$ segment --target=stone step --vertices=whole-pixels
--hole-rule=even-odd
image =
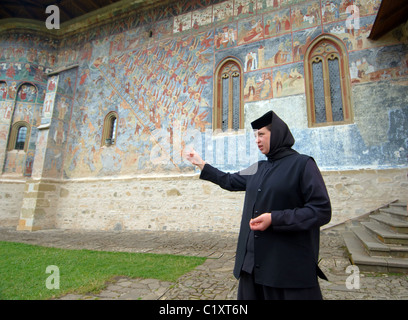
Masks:
[[[383,214],[373,214],[369,216],[369,218],[374,220],[386,225],[388,227],[394,232],[408,234],[408,221],[402,220],[389,215]]]
[[[397,218],[401,220],[408,221],[408,213],[406,207],[398,206],[393,205],[388,208],[383,208],[379,209],[379,212],[382,213],[386,214],[393,217]]]
[[[357,237],[352,231],[346,231],[343,235],[344,239],[349,255],[350,261],[359,267],[360,271],[379,272],[387,272],[408,273],[408,259],[371,256],[367,253],[363,247],[361,241]]]
[[[408,234],[397,233],[393,231],[381,224],[377,222],[373,222],[369,221],[371,222],[361,222],[361,226],[362,225],[375,235],[378,239],[384,243],[389,244],[404,245],[408,245]]]
[[[383,256],[388,256],[390,250],[388,246],[371,235],[364,227],[361,226],[351,227],[350,229],[358,239],[359,239],[366,250],[368,254],[372,255]],[[378,254],[370,254],[374,252]]]
[[[361,271],[378,272],[388,272],[387,264],[387,260],[382,257],[372,257],[368,255],[361,244],[361,242],[355,235],[352,231],[348,231],[343,233],[343,239],[344,239],[351,263],[358,266]]]
[[[388,245],[380,241],[367,230],[361,226],[357,226],[349,228],[359,240],[360,240],[366,251],[370,256],[379,256],[401,258],[408,258],[408,246]]]
[[[407,207],[407,203],[408,201],[404,201],[398,200],[394,202],[392,202],[388,205],[391,207],[401,207],[405,209],[406,211]]]

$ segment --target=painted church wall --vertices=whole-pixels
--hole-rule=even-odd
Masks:
[[[212,126],[213,98],[213,70],[224,58],[232,56],[242,62],[245,71],[244,80],[245,117],[248,129],[250,121],[259,115],[252,103],[263,105],[262,112],[279,105],[279,98],[289,97],[285,106],[278,114],[289,123],[296,118],[298,123],[292,125],[299,151],[311,154],[317,159],[323,170],[363,168],[392,168],[406,165],[406,142],[400,138],[394,141],[395,129],[389,128],[389,123],[397,124],[392,117],[407,118],[406,102],[401,95],[401,88],[406,87],[406,30],[400,31],[403,35],[391,34],[379,42],[373,42],[367,39],[378,8],[370,0],[360,5],[368,7],[361,10],[360,29],[350,34],[345,28],[346,6],[352,2],[334,1],[334,14],[317,1],[282,2],[275,8],[269,12],[258,2],[258,11],[240,8],[231,1],[213,5],[213,23],[209,29],[208,10],[201,9],[175,17],[173,33],[159,33],[158,40],[146,38],[146,28],[132,30],[98,43],[99,54],[93,53],[89,69],[83,69],[80,82],[87,83],[86,87],[79,86],[77,99],[86,98],[82,105],[95,101],[95,94],[105,98],[94,111],[83,114],[82,122],[73,116],[81,135],[72,131],[72,159],[67,159],[65,170],[67,177],[110,175],[130,175],[136,173],[182,172],[189,169],[179,156],[179,152],[192,140],[183,136],[185,129],[203,132]],[[349,51],[354,97],[362,92],[372,93],[376,85],[362,86],[377,81],[379,88],[389,76],[395,81],[390,88],[393,97],[402,97],[393,107],[398,112],[391,115],[391,122],[383,123],[370,134],[372,121],[358,116],[368,112],[376,119],[389,117],[386,111],[381,108],[387,101],[360,100],[354,104],[355,122],[351,125],[309,129],[307,123],[304,81],[303,59],[306,46],[321,33],[332,33],[344,41]],[[114,147],[93,147],[100,143],[101,118],[112,109],[120,114],[118,141]],[[79,136],[93,142],[90,150],[76,140]],[[387,132],[387,141],[374,140],[378,131]],[[387,65],[387,56],[394,51],[400,53]],[[194,17],[204,17],[200,24],[194,26]],[[233,165],[220,166],[225,170],[240,169]],[[172,137],[182,135],[180,147]],[[248,89],[248,84],[255,85],[255,96]],[[277,80],[283,78],[283,88],[277,88]],[[161,156],[166,165],[154,165]],[[316,17],[303,20],[298,17],[309,15]],[[404,132],[403,120],[398,130]],[[284,23],[278,28],[278,18]],[[299,98],[304,104],[296,105]],[[108,44],[110,55],[106,55]],[[202,153],[209,151],[203,147]],[[218,139],[211,135],[213,141]]]
[[[197,143],[197,132],[208,133],[203,139],[217,140],[212,133],[214,69],[225,57],[233,56],[242,63],[244,70],[245,123],[248,130],[250,121],[263,112],[272,108],[289,124],[296,138],[299,151],[313,155],[324,170],[336,170],[366,167],[384,168],[406,166],[407,134],[395,136],[396,130],[404,132],[404,122],[395,119],[407,118],[407,103],[400,91],[406,89],[407,69],[407,26],[400,28],[376,43],[367,39],[380,2],[376,0],[353,1],[360,9],[359,29],[348,31],[345,26],[350,15],[346,10],[352,1],[249,1],[230,0],[213,3],[181,5],[180,14],[151,16],[144,24],[138,16],[107,25],[100,29],[91,29],[86,33],[72,34],[59,41],[52,41],[21,34],[2,36],[2,47],[0,79],[8,84],[17,80],[30,80],[43,85],[46,80],[46,71],[73,64],[79,64],[77,79],[64,79],[61,95],[73,100],[73,108],[69,126],[65,123],[67,155],[63,162],[63,174],[65,178],[95,177],[109,175],[127,175],[149,173],[176,173],[190,171],[190,167],[179,155],[193,140]],[[307,127],[303,60],[306,46],[321,33],[330,33],[344,41],[349,52],[354,117],[354,124],[311,129]],[[108,147],[101,141],[104,117],[112,110],[118,114],[117,140],[115,144]],[[373,96],[373,92],[380,92],[385,85],[392,100],[393,114],[382,106],[392,104],[384,95],[374,95],[380,99],[360,100],[360,95]],[[373,119],[389,119],[372,129],[372,119],[365,117],[368,109]],[[223,169],[235,170],[239,166],[227,165]],[[401,125],[398,129],[389,128],[391,123]],[[203,155],[209,151],[202,146]],[[249,86],[255,87],[255,91],[248,90]]]
[[[3,173],[14,173],[23,176],[31,176],[38,132],[37,128],[41,122],[41,116],[43,101],[42,97],[43,87],[32,82],[23,81],[19,82],[15,81],[11,82],[9,87],[6,81],[1,81],[0,86],[3,93],[0,103],[3,113],[0,122],[0,134],[2,138],[0,142],[0,150],[1,148],[0,159],[4,165]],[[27,134],[29,136],[27,139],[28,146],[23,150],[13,150],[13,147],[9,145],[10,129],[12,125],[19,122],[28,124],[29,128]]]
[[[312,156],[323,171],[344,170],[356,170],[364,168],[378,169],[387,169],[395,167],[405,167],[407,163],[406,147],[407,139],[405,134],[408,130],[408,107],[408,98],[400,94],[405,88],[405,84],[376,83],[365,85],[354,86],[353,90],[354,102],[354,124],[316,128],[307,128],[306,104],[305,97],[301,95],[251,103],[246,105],[247,113],[251,112],[255,118],[264,114],[272,105],[274,110],[287,122],[296,140],[294,148],[300,152]]]
[[[0,36],[0,88],[1,92],[0,103],[0,161],[4,174],[13,175],[20,177],[30,177],[32,173],[38,133],[38,127],[41,123],[41,114],[46,92],[46,73],[56,63],[55,50],[57,43],[51,40],[21,32],[3,32]],[[28,145],[27,150],[16,150],[8,149],[9,138],[11,126],[18,121],[24,121],[30,125],[30,136],[27,141]]]

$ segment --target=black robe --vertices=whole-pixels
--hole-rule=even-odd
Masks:
[[[249,168],[237,173],[225,173],[206,163],[199,178],[218,184],[221,188],[231,191],[246,191],[240,230],[237,247],[234,275],[238,280],[245,262],[248,269],[248,261],[253,264],[250,271],[254,272],[255,283],[276,288],[308,288],[318,285],[317,277],[321,272],[317,265],[318,261],[320,227],[331,220],[331,203],[323,179],[317,166],[312,158],[295,152],[290,152],[281,157],[258,162]],[[249,225],[250,219],[264,213],[272,213],[272,224],[266,231],[251,231]],[[251,250],[254,250],[251,258]]]

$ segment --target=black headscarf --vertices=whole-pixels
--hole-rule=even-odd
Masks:
[[[270,149],[268,154],[266,155],[269,161],[277,160],[292,154],[297,153],[292,147],[295,143],[295,139],[291,133],[289,128],[285,122],[276,115],[273,111],[269,111],[264,115],[251,123],[252,129],[260,129],[271,124],[270,128],[271,130],[270,145]]]

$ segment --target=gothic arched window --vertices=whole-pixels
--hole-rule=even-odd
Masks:
[[[215,91],[213,118],[213,130],[220,129],[223,131],[243,129],[244,123],[243,100],[243,74],[241,64],[239,61],[233,58],[227,58],[220,63],[215,72]]]
[[[352,123],[353,119],[350,97],[350,80],[348,59],[346,47],[342,41],[331,35],[325,34],[316,38],[309,46],[306,52],[304,61],[305,71],[306,90],[308,121],[310,127]]]

